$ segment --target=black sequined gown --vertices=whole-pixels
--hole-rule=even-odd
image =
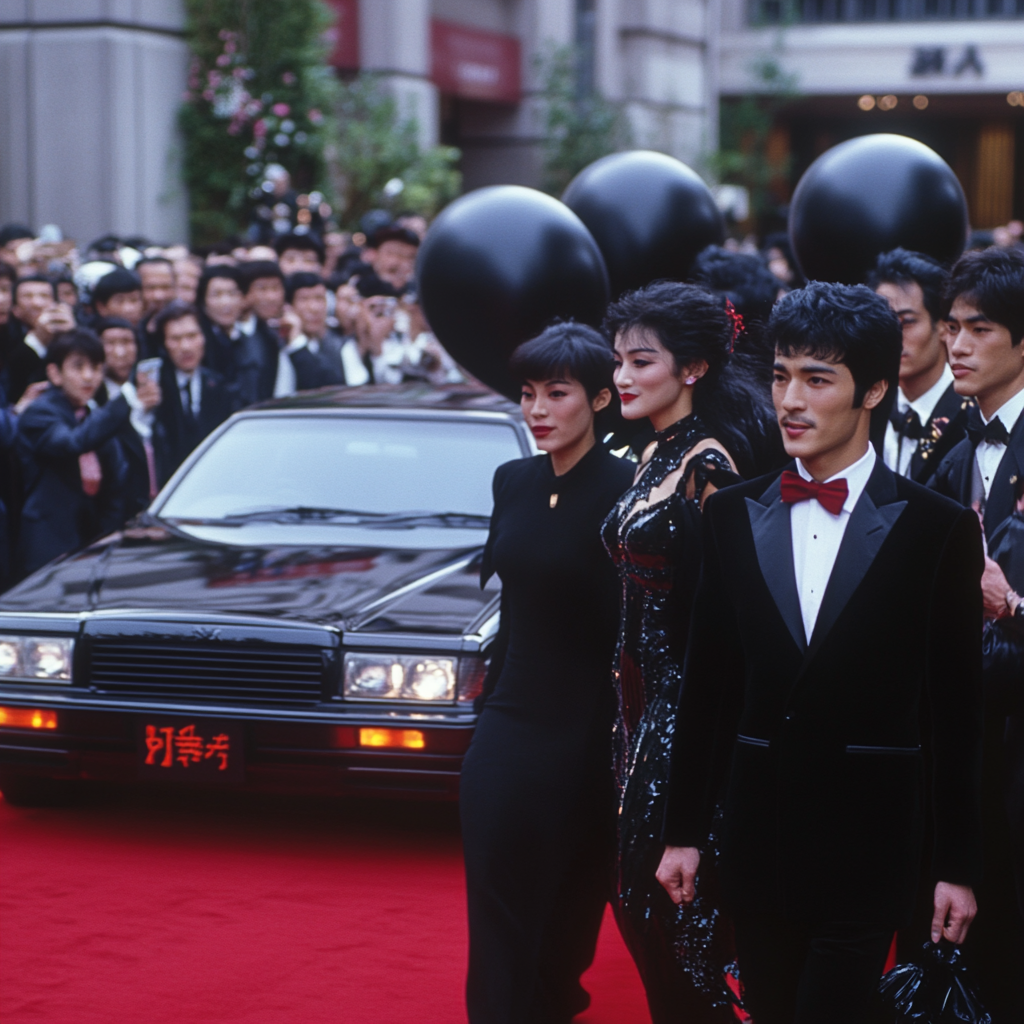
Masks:
[[[734,1021],[725,980],[734,959],[730,929],[717,910],[712,871],[716,851],[705,851],[695,899],[690,906],[676,907],[654,877],[663,849],[661,834],[677,698],[701,556],[701,513],[698,499],[685,497],[690,478],[699,496],[710,481],[718,487],[736,480],[726,457],[713,449],[692,459],[673,494],[648,506],[637,508],[668,475],[678,469],[691,449],[710,434],[695,414],[656,435],[657,447],[636,482],[625,492],[604,522],[601,534],[621,576],[622,612],[615,665],[618,705],[613,737],[615,774],[619,800],[618,845],[619,860],[613,904],[618,925],[643,979],[654,1024]]]

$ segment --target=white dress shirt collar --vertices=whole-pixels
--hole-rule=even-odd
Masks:
[[[950,385],[955,379],[948,364],[943,365],[942,373],[936,383],[924,393],[911,402],[904,395],[902,389],[898,389],[897,400],[897,409],[904,414],[908,408],[916,412],[922,425],[926,425],[932,415],[937,404]]]
[[[844,512],[851,513],[867,484],[875,465],[876,455],[874,447],[869,444],[866,452],[854,463],[829,478],[825,483],[840,478],[845,478],[848,486],[848,494],[840,515]],[[800,459],[796,459],[797,472],[807,481],[811,481],[813,477],[806,469]]]
[[[998,417],[1008,432],[1012,433],[1014,427],[1024,410],[1024,387],[996,411],[991,418],[986,418],[982,413],[982,420],[986,425],[993,420]]]

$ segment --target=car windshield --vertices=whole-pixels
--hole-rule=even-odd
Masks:
[[[283,522],[363,516],[367,520],[398,513],[444,513],[475,517],[491,515],[491,481],[496,466],[523,455],[516,430],[509,424],[411,418],[276,415],[241,419],[232,425],[192,467],[157,511],[163,519],[260,519],[280,515]]]

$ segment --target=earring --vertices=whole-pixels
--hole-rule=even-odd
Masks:
[[[685,384],[691,386],[695,384],[698,378],[695,376],[690,376],[685,379]]]

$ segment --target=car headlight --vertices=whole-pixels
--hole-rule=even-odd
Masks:
[[[74,642],[72,638],[0,636],[0,680],[9,679],[35,680],[64,683],[71,683]]]
[[[348,699],[389,700],[404,700],[437,703],[454,703],[461,695],[467,673],[461,663],[477,662],[481,659],[364,654],[346,653],[344,661],[343,695]]]

